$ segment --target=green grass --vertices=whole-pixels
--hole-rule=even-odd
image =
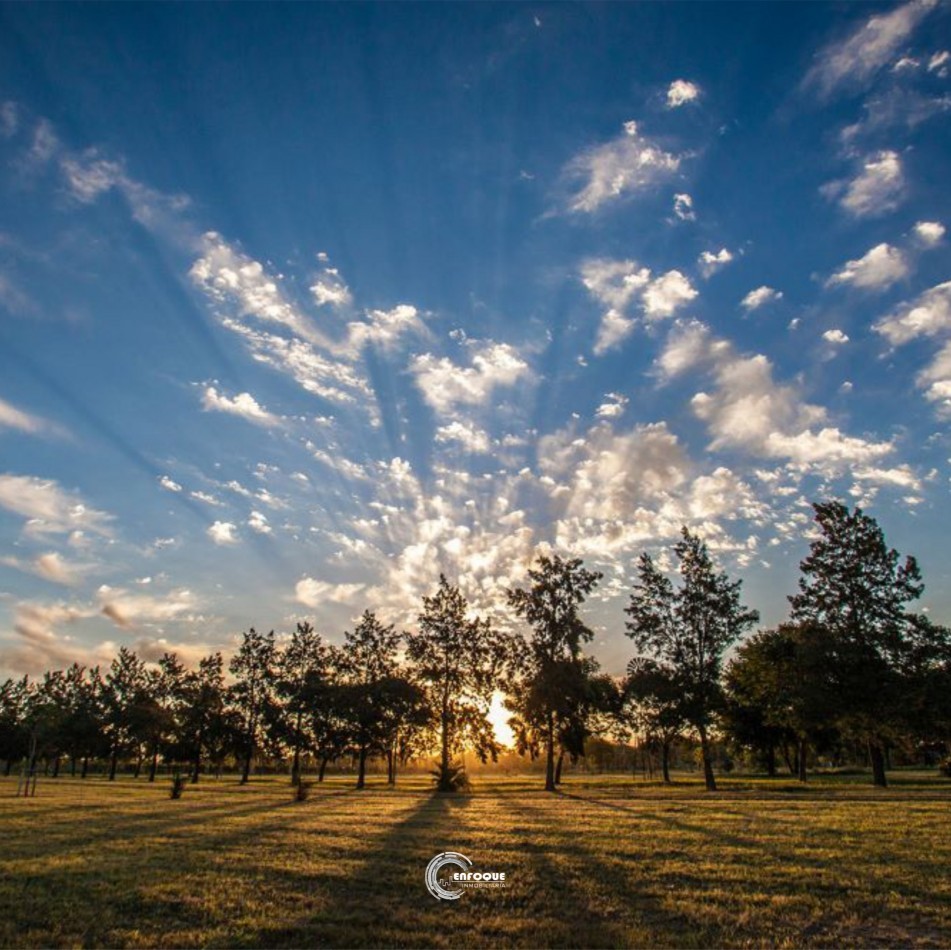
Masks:
[[[359,793],[337,776],[314,788],[307,802],[295,802],[286,779],[264,779],[241,788],[232,777],[188,788],[180,801],[168,800],[169,782],[41,779],[36,799],[15,799],[15,781],[0,781],[0,945],[5,946],[741,946],[951,946],[951,782],[923,773],[897,773],[889,790],[874,790],[863,776],[820,776],[803,789],[795,782],[734,777],[712,796],[686,778],[670,789],[621,777],[572,775],[557,796],[539,791],[539,776],[479,777],[472,795],[434,796],[423,777],[409,776],[395,792],[378,783]],[[510,887],[503,891],[470,891],[454,902],[438,902],[425,891],[423,873],[428,860],[443,849],[461,851],[483,868],[506,871]]]

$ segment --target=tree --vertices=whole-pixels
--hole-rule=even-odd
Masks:
[[[532,630],[528,643],[528,656],[521,675],[521,696],[513,697],[511,703],[521,711],[524,727],[540,734],[546,757],[546,791],[556,791],[555,746],[560,737],[569,739],[571,727],[583,722],[581,711],[585,705],[586,680],[595,672],[591,660],[582,656],[581,645],[593,639],[593,633],[580,618],[579,607],[596,586],[602,575],[584,568],[581,560],[542,555],[537,560],[537,566],[528,572],[530,583],[529,589],[516,588],[507,591],[507,601],[514,611]]]
[[[109,781],[115,780],[119,757],[127,753],[136,743],[140,737],[138,731],[142,723],[138,713],[146,695],[146,676],[144,664],[134,652],[123,646],[111,664],[102,686],[102,702],[104,729],[109,745]]]
[[[253,760],[261,745],[263,727],[269,719],[274,700],[276,650],[274,632],[259,634],[252,628],[243,635],[241,646],[229,664],[229,671],[237,678],[229,691],[230,698],[241,719],[239,738],[240,754],[243,763],[241,784],[246,784],[249,780]]]
[[[14,762],[26,755],[29,745],[29,734],[25,723],[27,703],[29,694],[29,679],[25,676],[18,680],[7,679],[0,687],[0,756],[5,762],[4,774],[9,776]]]
[[[705,782],[708,791],[717,789],[712,766],[710,730],[722,698],[720,678],[724,653],[758,618],[758,612],[744,608],[740,599],[741,581],[730,581],[724,572],[716,570],[705,544],[684,526],[681,540],[673,548],[678,560],[681,583],[678,589],[656,568],[650,555],[642,553],[638,566],[639,581],[631,595],[625,631],[639,649],[670,669],[682,694],[684,715],[700,739]]]
[[[806,782],[809,748],[828,742],[830,738],[830,724],[836,720],[838,696],[829,675],[833,661],[829,642],[824,630],[812,624],[784,624],[773,630],[760,631],[739,647],[726,672],[727,705],[725,718],[727,729],[740,739],[753,739],[767,745],[770,755],[778,744],[785,748],[791,742],[795,744],[794,769],[800,781]]]
[[[186,673],[182,686],[183,704],[179,757],[191,763],[191,784],[198,784],[205,757],[220,753],[230,742],[231,724],[226,707],[222,654],[217,652],[201,659],[197,669]]]
[[[393,626],[384,626],[371,611],[365,611],[359,624],[345,635],[345,643],[340,656],[341,682],[338,707],[349,727],[350,741],[358,756],[357,790],[365,787],[366,764],[368,756],[374,752],[385,752],[389,746],[391,723],[387,710],[392,684],[397,678],[398,650],[402,637]]]
[[[670,753],[673,745],[686,726],[686,713],[682,694],[675,671],[668,665],[643,657],[635,657],[628,663],[627,674],[623,684],[621,715],[623,721],[637,732],[643,733],[648,744],[659,747],[661,754],[662,776],[665,783],[670,783]]]
[[[790,597],[793,622],[814,625],[828,635],[834,689],[841,705],[839,723],[845,732],[865,742],[872,767],[874,785],[886,787],[886,750],[902,720],[909,687],[908,673],[916,655],[946,652],[947,631],[907,612],[906,605],[919,598],[924,589],[916,560],[909,555],[902,562],[898,551],[887,547],[881,527],[859,507],[852,511],[838,501],[814,504],[815,518],[820,534],[811,544],[810,553],[800,564],[799,593]]]
[[[440,574],[439,587],[434,595],[423,598],[423,610],[418,619],[419,632],[407,636],[408,654],[414,665],[416,677],[424,689],[437,721],[440,740],[440,757],[437,773],[437,787],[442,791],[453,791],[458,770],[452,763],[453,755],[465,745],[473,749],[482,761],[496,759],[500,750],[488,714],[498,675],[508,654],[506,639],[492,629],[487,620],[468,617],[468,604],[458,588]]]
[[[283,720],[283,731],[292,751],[291,783],[296,785],[300,782],[302,752],[313,747],[313,737],[309,728],[311,720],[307,714],[310,701],[329,676],[331,654],[329,648],[310,623],[298,623],[287,646],[279,653],[276,666],[276,694],[282,702]]]

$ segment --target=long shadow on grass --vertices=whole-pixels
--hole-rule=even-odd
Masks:
[[[291,920],[277,920],[271,925],[241,935],[232,945],[257,947],[312,946],[430,946],[445,936],[454,908],[429,896],[424,884],[424,869],[433,856],[445,850],[457,850],[461,817],[470,797],[430,793],[409,813],[379,835],[371,824],[367,826],[367,844],[360,865],[344,876],[336,875],[319,854],[308,871],[289,871],[278,876],[282,887],[303,890],[311,895],[309,911]]]

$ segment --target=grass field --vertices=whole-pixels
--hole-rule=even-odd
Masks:
[[[335,776],[303,802],[293,801],[286,779],[263,779],[241,788],[232,777],[188,788],[181,801],[168,800],[168,783],[41,780],[36,799],[15,799],[15,781],[0,781],[0,943],[4,946],[669,946],[951,946],[951,783],[934,775],[905,773],[887,791],[870,788],[865,777],[819,777],[804,788],[784,781],[726,780],[720,793],[706,794],[691,780],[670,789],[621,777],[570,777],[556,796],[538,790],[539,778],[481,778],[471,795],[435,796],[420,777],[393,791],[379,783],[359,793]],[[457,902],[436,901],[424,888],[426,862],[443,850],[462,851],[480,868],[506,871],[509,885],[505,891],[467,891]]]

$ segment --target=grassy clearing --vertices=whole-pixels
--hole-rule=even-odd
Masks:
[[[434,796],[421,777],[394,791],[379,783],[359,794],[341,779],[330,779],[305,802],[294,802],[286,780],[267,779],[240,788],[232,778],[188,788],[180,802],[168,800],[168,783],[42,780],[35,800],[14,799],[15,782],[0,782],[0,945],[7,946],[619,946],[951,946],[951,783],[923,774],[904,774],[886,791],[869,788],[862,777],[822,776],[803,789],[795,783],[734,778],[713,796],[686,779],[670,789],[622,778],[572,776],[557,796],[538,791],[538,777],[481,777],[472,795]],[[435,901],[425,890],[422,873],[429,859],[442,850],[462,851],[480,867],[506,871],[511,885],[504,891],[470,891],[453,903]]]

